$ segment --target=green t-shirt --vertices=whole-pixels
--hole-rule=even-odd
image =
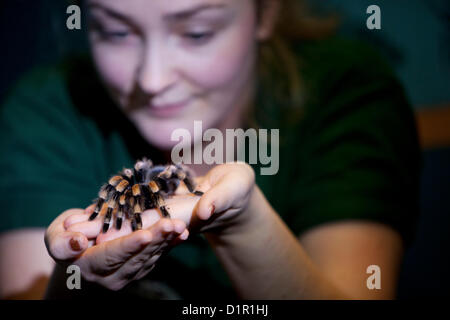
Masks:
[[[368,220],[387,224],[398,230],[407,244],[411,242],[418,213],[418,183],[421,165],[420,154],[412,111],[401,86],[390,69],[376,52],[366,45],[338,38],[315,42],[306,42],[293,47],[299,59],[299,71],[307,94],[302,119],[294,122],[282,102],[271,97],[271,88],[278,83],[264,83],[258,88],[256,100],[256,118],[267,128],[280,129],[279,174],[262,177],[256,165],[257,183],[271,204],[295,234],[299,235],[307,229],[324,223],[349,219]],[[149,157],[156,163],[163,161],[156,150],[146,142],[136,129],[111,101],[99,81],[89,59],[73,57],[56,66],[36,69],[14,86],[0,110],[0,183],[1,231],[27,227],[47,227],[56,216],[70,208],[85,208],[96,197],[99,187],[113,174],[125,167],[131,167],[138,158]],[[158,280],[174,290],[182,297],[219,297],[233,294],[228,280],[213,253],[202,236],[193,236],[186,243],[172,250],[149,275],[152,280]]]

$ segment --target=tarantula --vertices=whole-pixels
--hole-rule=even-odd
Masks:
[[[155,208],[159,209],[163,217],[171,217],[165,205],[165,198],[175,193],[181,181],[185,184],[190,193],[199,196],[204,194],[199,191],[195,191],[195,185],[193,179],[193,173],[187,168],[179,164],[159,165],[154,166],[151,160],[145,158],[137,161],[133,169],[126,168],[116,175],[110,178],[108,182],[101,187],[97,198],[94,202],[96,205],[93,213],[90,215],[89,220],[93,220],[99,215],[104,217],[102,232],[104,233],[109,230],[113,216],[116,218],[115,226],[117,230],[121,229],[123,218],[131,220],[132,231],[142,229],[142,224],[141,213],[145,210]]]

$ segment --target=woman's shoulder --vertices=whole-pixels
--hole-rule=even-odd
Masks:
[[[299,66],[307,97],[301,121],[289,131],[284,156],[286,165],[279,171],[286,178],[282,185],[290,185],[294,196],[286,198],[281,190],[276,196],[282,200],[286,212],[301,212],[301,214],[287,214],[286,218],[297,233],[322,223],[346,219],[367,219],[385,223],[394,227],[409,241],[412,235],[413,223],[417,216],[418,206],[416,200],[420,167],[420,152],[412,109],[400,83],[382,55],[372,46],[356,41],[336,37],[325,40],[306,42],[294,48],[299,58]]]
[[[411,128],[414,124],[413,111],[403,87],[389,63],[376,47],[363,41],[334,36],[330,38],[316,41],[309,41],[292,46],[299,62],[299,72],[303,82],[305,99],[303,124],[316,123],[319,118],[327,121],[331,118],[343,121],[351,118],[357,124],[359,119],[364,118],[368,120],[376,118],[387,123],[393,118],[409,127],[409,133],[415,131]],[[326,123],[322,123],[323,129],[327,128]]]
[[[300,64],[304,72],[315,72],[322,75],[328,75],[332,73],[339,73],[353,71],[358,71],[361,73],[369,73],[373,75],[386,76],[394,77],[394,73],[386,59],[381,53],[378,48],[371,44],[362,40],[352,39],[340,36],[335,36],[319,40],[311,40],[298,43],[292,45],[294,51],[300,60]]]
[[[71,75],[74,70],[78,70],[85,69],[88,64],[88,60],[83,54],[66,58],[60,61],[36,66],[29,70],[24,74],[15,82],[11,84],[4,97],[1,103],[2,117],[10,113],[25,112],[25,110],[32,113],[33,110],[43,112],[46,114],[46,110],[58,112],[64,110],[68,116],[67,110],[74,109],[71,99],[69,88]]]
[[[0,183],[0,191],[10,196],[0,199],[0,206],[10,214],[6,215],[0,225],[0,231],[26,227],[46,226],[60,213],[68,208],[82,207],[89,203],[98,190],[99,185],[110,175],[131,162],[127,149],[120,136],[112,133],[103,134],[104,129],[93,116],[102,104],[96,102],[92,91],[84,91],[96,82],[89,78],[92,74],[88,67],[88,61],[80,57],[73,57],[53,65],[41,66],[32,70],[22,77],[10,90],[0,109],[0,147],[3,152],[0,162],[0,169],[3,173]],[[101,109],[103,122],[111,123]],[[23,192],[11,192],[11,190],[20,190]]]

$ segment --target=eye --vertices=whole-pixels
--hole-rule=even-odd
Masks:
[[[127,31],[112,31],[102,30],[101,33],[103,37],[109,38],[122,39],[128,37],[130,33]]]
[[[118,27],[116,28],[111,27],[107,27],[94,20],[91,23],[90,28],[99,35],[101,39],[106,40],[122,40],[126,38],[131,34],[130,30],[123,28]]]
[[[207,42],[213,38],[214,34],[213,32],[187,32],[183,34],[183,37],[187,40],[195,44],[202,44]]]

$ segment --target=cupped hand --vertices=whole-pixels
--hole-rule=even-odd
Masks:
[[[119,290],[132,281],[142,278],[152,270],[156,262],[164,252],[174,245],[187,239],[189,233],[184,222],[179,220],[159,219],[153,224],[147,228],[121,236],[116,235],[109,240],[94,242],[99,234],[77,231],[76,225],[81,229],[79,225],[84,223],[83,219],[88,218],[89,210],[92,210],[92,206],[85,210],[79,209],[68,210],[56,218],[46,231],[45,241],[49,254],[54,258],[56,262],[64,266],[74,264],[80,267],[82,276],[88,281],[96,283],[112,290]],[[72,229],[69,223],[74,223]]]
[[[221,232],[231,226],[250,224],[249,207],[255,187],[255,177],[253,169],[245,163],[236,162],[216,166],[203,177],[196,178],[197,190],[204,192],[203,197],[194,196],[181,187],[175,195],[166,200],[166,206],[171,215],[171,219],[161,218],[159,211],[152,209],[142,213],[143,230],[132,232],[130,221],[125,220],[120,231],[112,227],[105,233],[101,232],[103,221],[98,218],[92,221],[87,220],[95,207],[91,206],[84,210],[80,209],[69,210],[60,215],[47,230],[45,239],[49,253],[58,262],[64,264],[72,263],[79,266],[83,275],[86,280],[98,283],[112,290],[120,289],[133,280],[139,279],[149,273],[163,252],[187,239],[189,232],[187,228],[196,232]]]
[[[203,177],[197,178],[198,190],[205,192],[196,205],[193,216],[191,217],[190,226],[201,232],[221,232],[235,226],[244,227],[252,223],[252,217],[250,213],[249,207],[252,203],[255,187],[256,187],[254,170],[247,164],[243,162],[233,162],[216,166],[212,169]]]

